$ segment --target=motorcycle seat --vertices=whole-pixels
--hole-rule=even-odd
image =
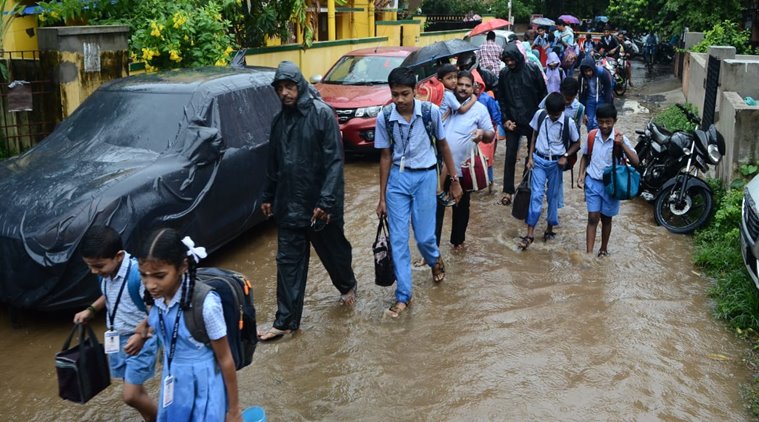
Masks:
[[[650,127],[653,140],[658,143],[662,144],[666,144],[670,139],[673,134],[662,127],[660,127],[654,123],[651,123]]]

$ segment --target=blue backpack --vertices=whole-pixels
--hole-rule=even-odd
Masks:
[[[141,278],[138,271],[131,271],[131,268],[137,268],[138,264],[136,259],[134,257],[130,257],[129,270],[127,276],[127,290],[131,299],[137,308],[141,311],[147,313],[147,309],[142,297],[140,294],[140,288],[142,284]],[[98,283],[102,286],[103,281],[102,277],[98,276]]]

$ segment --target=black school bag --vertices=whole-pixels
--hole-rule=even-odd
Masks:
[[[210,340],[206,331],[202,313],[203,303],[207,294],[212,290],[216,292],[220,298],[227,330],[227,338],[237,371],[250,364],[258,341],[256,325],[256,319],[251,284],[243,275],[232,271],[215,268],[197,268],[196,280],[191,303],[191,308],[185,311],[185,320],[187,327],[194,339],[205,344],[209,344]]]

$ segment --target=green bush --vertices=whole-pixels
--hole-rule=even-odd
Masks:
[[[691,51],[705,53],[710,46],[732,46],[736,48],[736,54],[755,54],[756,50],[750,45],[750,32],[739,28],[737,24],[729,21],[724,21],[716,24],[712,29],[705,32],[705,38],[699,43],[692,47]]]
[[[759,330],[759,292],[744,267],[740,247],[740,227],[743,193],[742,189],[730,189],[723,192],[719,188],[715,193],[716,212],[710,224],[696,233],[694,259],[695,264],[704,270],[706,274],[715,279],[709,295],[715,300],[715,316],[724,320],[733,328]]]
[[[661,112],[654,117],[654,122],[670,131],[685,131],[694,129],[694,124],[690,122],[684,113],[677,106],[672,105]],[[693,105],[689,103],[686,103],[682,105],[697,116],[699,113],[697,108]]]

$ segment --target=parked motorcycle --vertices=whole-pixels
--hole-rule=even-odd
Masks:
[[[713,124],[706,130],[697,129],[701,119],[679,104],[677,105],[694,125],[694,129],[689,131],[668,132],[651,121],[644,131],[636,131],[639,135],[637,144],[635,148],[640,160],[638,170],[641,175],[640,186],[643,198],[654,203],[654,213],[657,223],[674,233],[689,233],[704,225],[711,215],[713,208],[713,192],[698,173],[709,171],[709,165],[717,165],[726,151],[724,139]]]
[[[615,82],[614,91],[617,96],[623,96],[625,93],[629,82],[627,76],[627,70],[629,55],[627,52],[619,53],[618,58],[614,62],[615,66],[613,74]]]

